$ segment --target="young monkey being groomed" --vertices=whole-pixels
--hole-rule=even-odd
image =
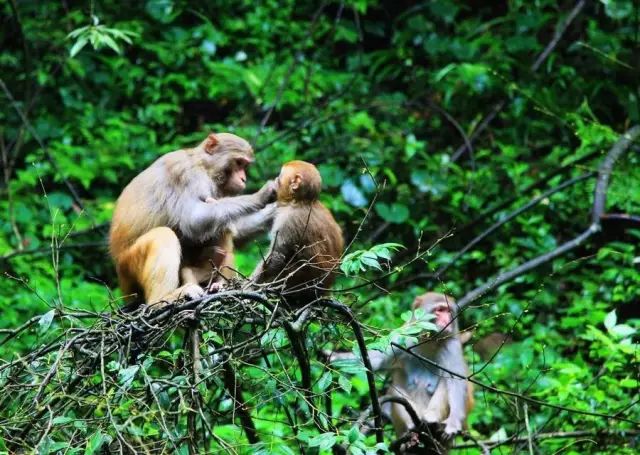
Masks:
[[[307,303],[325,294],[331,287],[335,279],[335,271],[345,246],[341,230],[329,210],[318,200],[322,183],[320,174],[313,164],[302,161],[291,161],[283,165],[277,181],[277,208],[270,235],[271,241],[269,252],[250,277],[257,283],[271,283],[273,289],[278,289],[283,297],[291,304],[296,305]]]

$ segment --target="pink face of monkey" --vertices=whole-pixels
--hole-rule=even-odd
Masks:
[[[450,306],[445,302],[436,304],[433,308],[432,311],[435,316],[435,323],[439,329],[447,332],[451,332],[453,328],[452,321],[452,315]]]
[[[247,176],[246,172],[251,161],[245,157],[239,156],[237,157],[232,157],[227,168],[228,176],[224,189],[226,194],[233,195],[241,193],[246,187]]]
[[[254,159],[253,149],[247,141],[239,137],[229,133],[210,134],[200,146],[206,154],[203,161],[207,169],[213,171],[213,174],[221,176],[217,178],[223,196],[234,196],[242,192],[246,188],[247,174],[247,169]]]
[[[454,333],[455,322],[453,316],[453,310],[455,303],[454,299],[443,294],[429,292],[416,298],[413,305],[414,310],[419,308],[423,309],[425,313],[434,315],[433,323],[437,326],[439,330],[445,333]]]

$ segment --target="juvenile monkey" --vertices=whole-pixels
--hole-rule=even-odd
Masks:
[[[390,349],[388,352],[370,351],[369,356],[374,370],[386,369],[391,372],[391,381],[387,393],[407,400],[424,423],[444,423],[444,435],[437,436],[443,438],[435,443],[439,449],[431,453],[446,453],[448,443],[453,436],[465,427],[468,414],[473,406],[473,400],[471,382],[455,377],[405,352]],[[462,346],[458,329],[454,299],[444,294],[429,292],[416,298],[413,304],[414,312],[421,307],[428,314],[436,316],[433,321],[439,330],[436,334],[426,333],[420,337],[417,344],[409,349],[455,373],[465,377],[468,373],[468,367],[463,357]],[[385,404],[383,410],[390,417],[398,438],[413,428],[414,424],[404,406],[395,402]],[[354,353],[330,353],[330,361],[342,359],[354,359]]]
[[[208,280],[214,267],[223,268],[233,260],[233,236],[246,237],[267,229],[274,215],[274,207],[266,207],[275,193],[275,183],[271,181],[265,184],[262,189],[252,195],[236,196],[245,189],[247,168],[254,158],[252,147],[244,139],[229,133],[210,134],[198,147],[166,153],[138,175],[125,187],[116,204],[111,225],[109,243],[111,255],[116,265],[120,286],[125,296],[141,291],[147,304],[162,304],[184,296],[194,298],[204,294],[199,284]],[[207,198],[218,199],[213,203],[207,203]]]
[[[277,181],[277,205],[275,217],[270,234],[271,242],[269,252],[250,277],[256,283],[270,283],[282,289],[281,293],[287,301],[294,304],[305,303],[319,297],[328,291],[335,280],[334,271],[338,264],[344,248],[344,242],[341,230],[329,210],[318,200],[322,183],[320,174],[313,164],[302,161],[291,161],[283,165]]]

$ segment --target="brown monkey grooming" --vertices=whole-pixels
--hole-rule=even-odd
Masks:
[[[111,255],[115,262],[121,289],[125,296],[141,291],[147,304],[171,301],[184,296],[194,298],[202,295],[204,291],[199,285],[209,279],[213,268],[233,264],[233,236],[246,237],[267,229],[275,207],[265,207],[275,193],[275,184],[271,180],[253,195],[235,196],[245,189],[247,167],[254,159],[253,149],[244,139],[229,133],[211,134],[195,148],[179,150],[165,154],[138,175],[125,187],[116,204],[111,225],[109,242]],[[216,198],[215,202],[207,204],[207,198]]]
[[[438,440],[430,441],[432,448],[423,453],[446,453],[451,438],[465,427],[468,414],[473,406],[472,386],[470,382],[454,376],[407,353],[391,350],[387,352],[372,351],[368,353],[374,370],[385,369],[391,371],[391,383],[387,391],[389,395],[404,398],[409,402],[422,421],[428,423],[444,423],[444,433],[432,435]],[[427,333],[420,337],[418,343],[409,349],[417,354],[429,359],[449,370],[462,376],[468,375],[468,367],[463,357],[462,346],[458,329],[454,299],[444,294],[429,292],[416,298],[413,305],[414,312],[421,308],[424,312],[435,316],[433,321],[439,331],[436,335]],[[414,426],[408,413],[402,404],[391,402],[383,407],[384,412],[389,415],[397,435],[401,437]],[[330,353],[330,361],[342,359],[354,359],[354,353]],[[417,436],[403,447],[407,450],[419,442]]]
[[[254,281],[260,283],[270,283],[282,289],[281,293],[287,301],[294,304],[305,303],[319,297],[328,291],[335,280],[334,271],[338,264],[344,248],[344,243],[341,230],[330,212],[318,199],[322,183],[320,174],[314,165],[303,161],[291,161],[283,165],[277,181],[277,209],[270,235],[271,243],[269,252],[264,260],[256,269],[252,275]]]

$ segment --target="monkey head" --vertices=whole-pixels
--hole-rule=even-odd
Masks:
[[[414,311],[419,308],[423,309],[426,314],[434,314],[433,322],[442,333],[454,335],[457,333],[457,321],[455,317],[455,301],[452,297],[442,294],[433,292],[429,292],[419,296],[414,300],[413,307]]]
[[[280,174],[277,179],[277,200],[282,203],[295,202],[305,202],[310,203],[317,200],[321,190],[322,182],[320,174],[316,167],[312,164],[304,161],[295,160],[285,163],[282,167]]]
[[[204,152],[201,157],[202,163],[221,190],[224,196],[233,196],[239,194],[245,189],[247,177],[246,172],[248,167],[254,160],[254,153],[250,144],[245,140],[233,134],[227,133],[212,133],[200,144],[199,148]]]

